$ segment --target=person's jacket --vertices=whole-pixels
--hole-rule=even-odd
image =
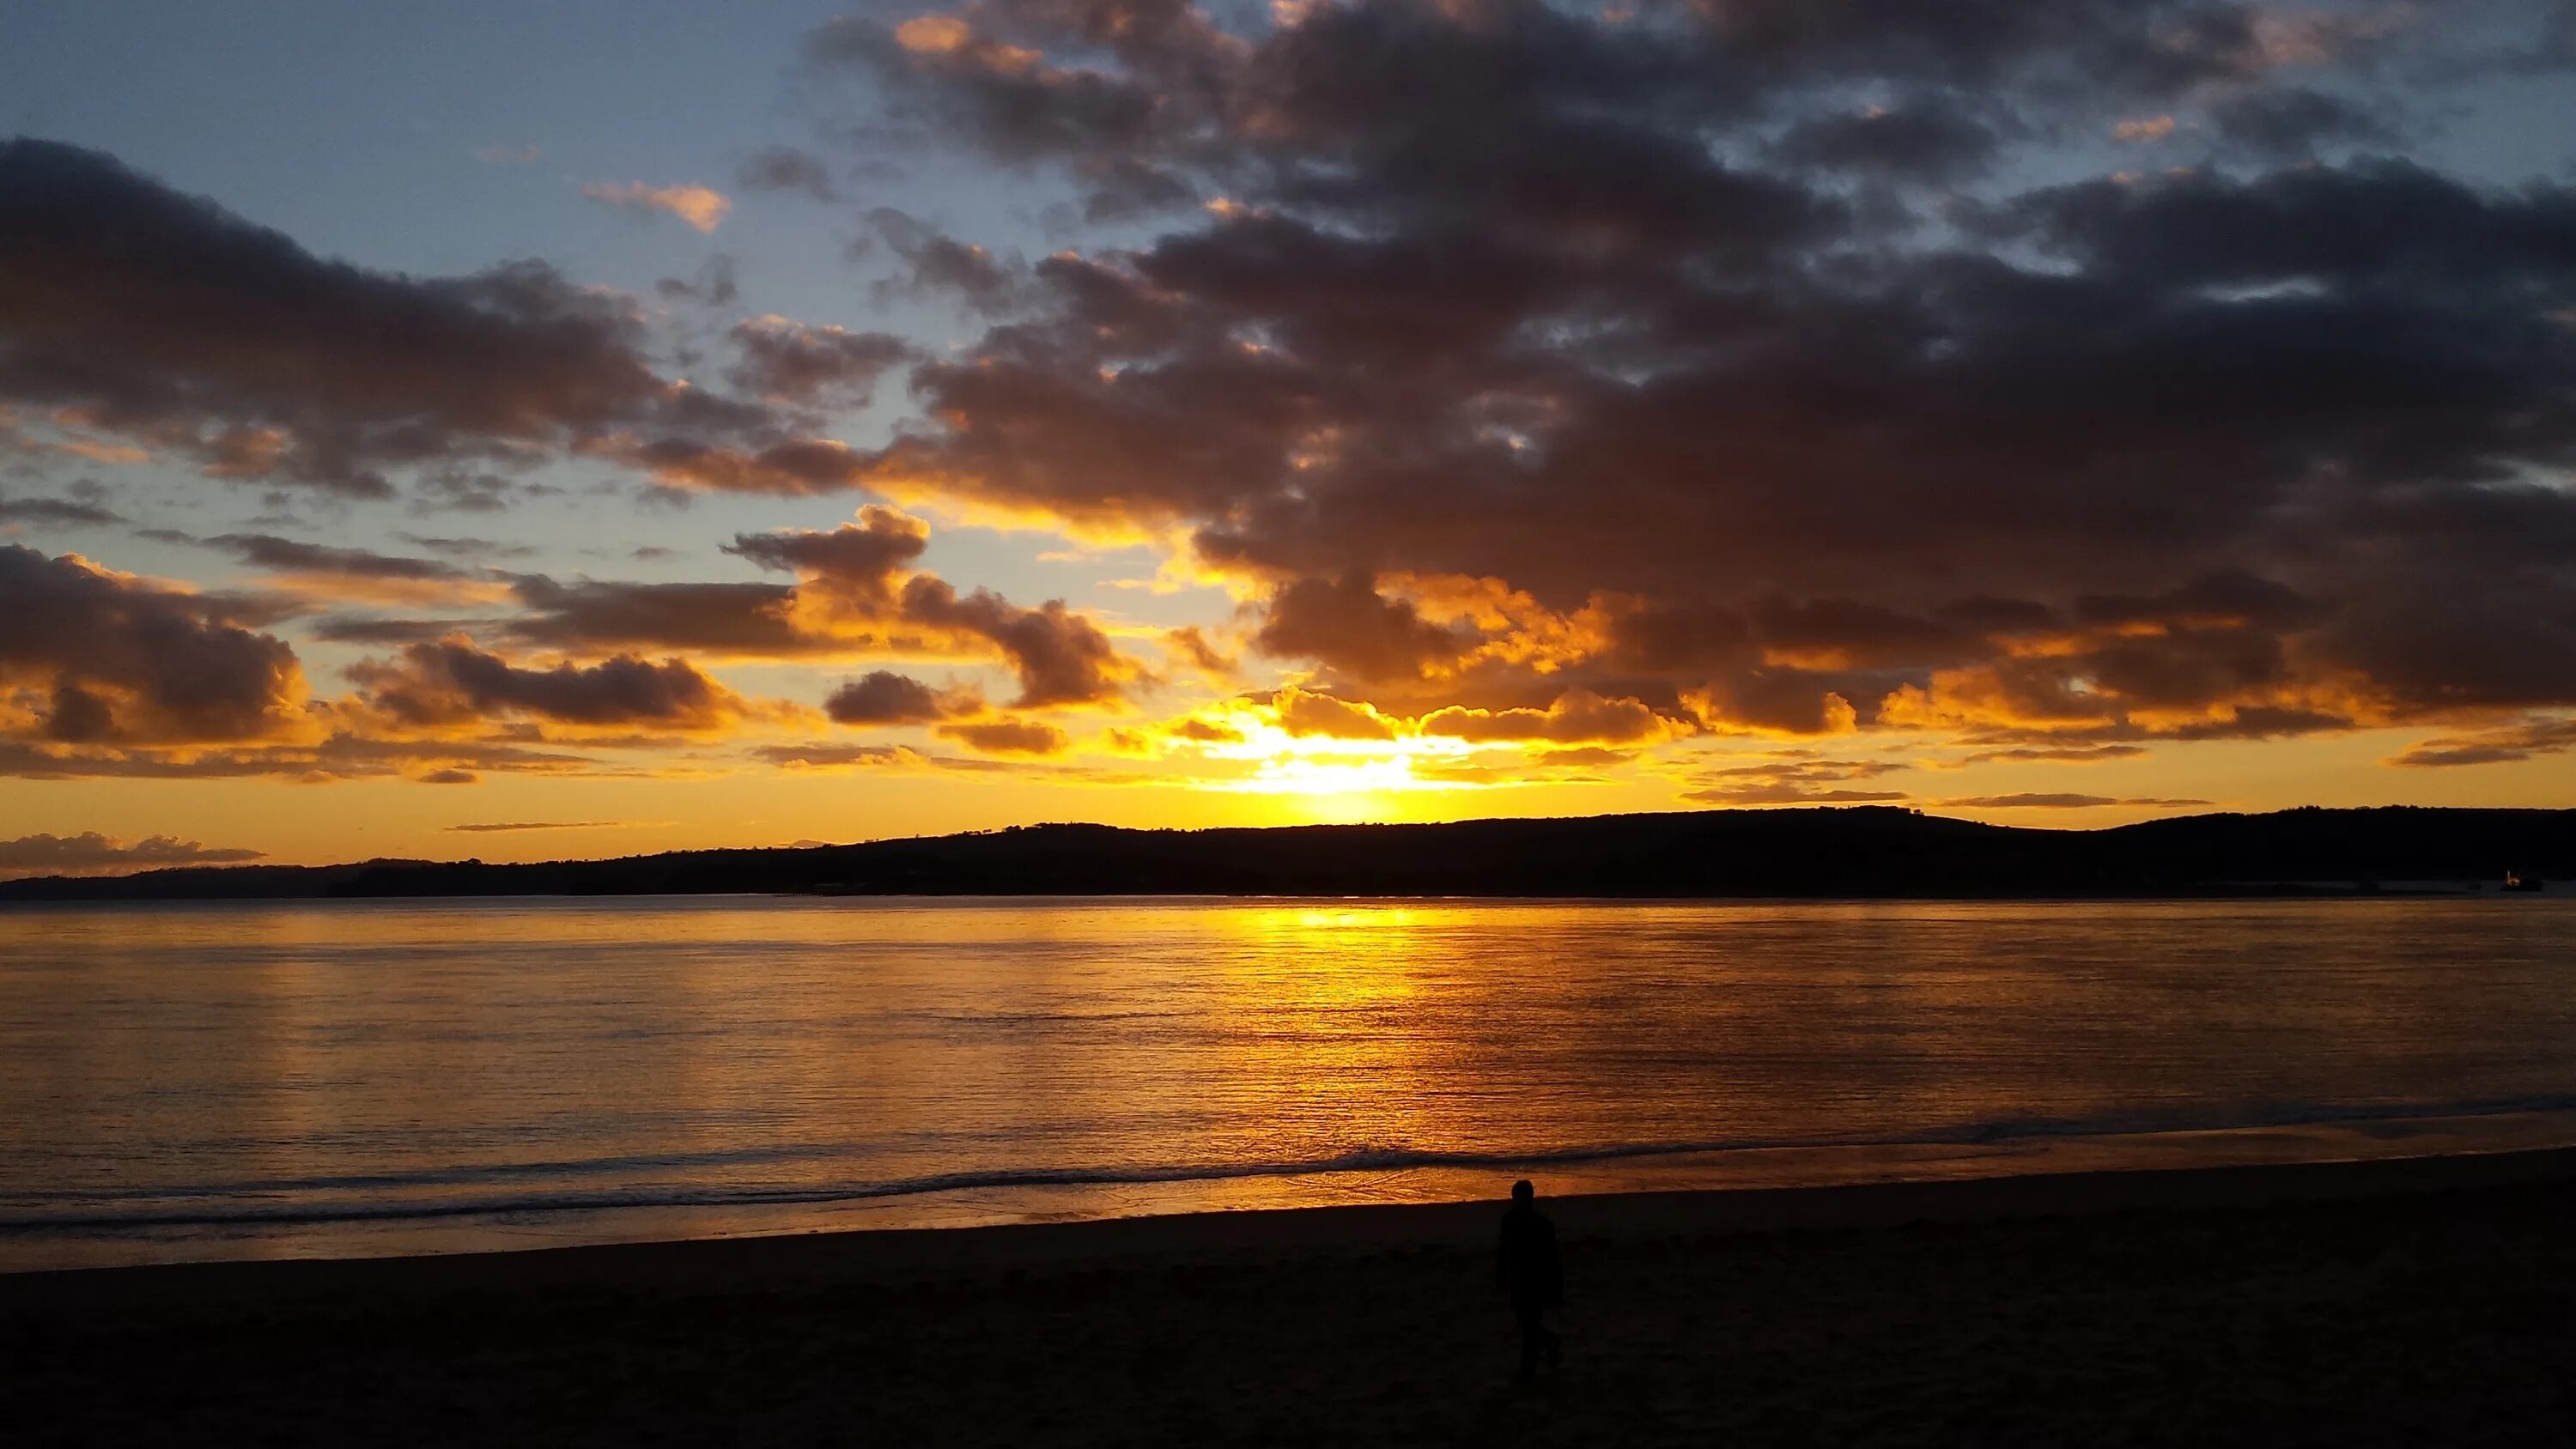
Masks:
[[[1553,1224],[1533,1207],[1517,1203],[1504,1214],[1497,1258],[1498,1285],[1517,1308],[1544,1308],[1562,1303],[1562,1273]]]

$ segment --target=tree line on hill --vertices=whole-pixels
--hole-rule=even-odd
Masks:
[[[986,895],[1220,894],[1661,898],[1714,897],[2100,897],[2393,889],[2424,882],[2497,883],[2510,871],[2529,879],[2576,877],[2576,810],[2310,807],[2259,815],[2207,814],[2084,831],[1991,825],[1884,807],[1480,820],[1476,822],[1153,831],[1068,823],[844,845],[685,851],[615,859],[512,864],[387,860],[319,867],[269,866],[169,869],[118,877],[46,878],[0,883],[0,901],[773,893]]]

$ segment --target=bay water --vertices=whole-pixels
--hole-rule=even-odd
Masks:
[[[1496,1197],[1518,1175],[1554,1192],[1745,1186],[2481,1150],[2576,1142],[2576,898],[2487,898],[2113,903],[1606,903],[1430,900],[689,898],[37,906],[0,909],[0,1270],[216,1258],[409,1253],[847,1228],[981,1224],[1213,1209]]]

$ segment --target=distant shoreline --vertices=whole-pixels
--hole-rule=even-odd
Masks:
[[[360,1258],[289,1258],[0,1272],[0,1316],[40,1301],[53,1307],[297,1294],[446,1292],[476,1286],[680,1288],[713,1282],[743,1288],[907,1282],[1040,1268],[1068,1271],[1114,1263],[1218,1261],[1481,1245],[1507,1185],[1498,1172],[1496,1200],[1246,1209],[998,1225],[869,1229]],[[2238,1210],[2290,1203],[2338,1202],[2576,1182],[2576,1146],[2361,1159],[2019,1174],[1787,1187],[1726,1188],[1552,1196],[1547,1201],[1568,1240],[1630,1241],[1826,1230],[1874,1231],[1916,1223],[1992,1223],[2051,1217]]]
[[[2576,876],[2576,810],[2384,808],[2183,816],[2091,831],[1988,825],[1885,807],[1762,811],[1737,810],[1406,825],[1313,826],[1185,831],[1066,825],[780,849],[684,851],[617,859],[501,864],[382,860],[331,866],[186,868],[110,877],[49,877],[0,882],[0,902],[60,901],[693,895],[882,896],[1144,896],[1549,899],[2089,900],[2499,895],[2508,873],[2543,882]]]
[[[1065,905],[1145,901],[1228,903],[1350,902],[1632,906],[1713,905],[1989,904],[2004,905],[2179,904],[2217,902],[2482,900],[2508,901],[2565,898],[2572,891],[2556,885],[2535,893],[2506,892],[2469,884],[2455,889],[2364,888],[2347,885],[2277,888],[2253,886],[2147,892],[2026,894],[1994,893],[1904,894],[1632,895],[1346,892],[945,891],[879,892],[791,890],[683,891],[624,893],[500,893],[228,896],[212,895],[52,896],[0,897],[0,912],[13,908],[108,908],[149,905],[242,906],[562,903],[610,905],[633,901],[1000,902]]]

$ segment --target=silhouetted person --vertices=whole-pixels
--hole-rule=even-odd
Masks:
[[[1559,1339],[1543,1323],[1544,1312],[1563,1303],[1562,1271],[1554,1227],[1533,1205],[1534,1187],[1524,1179],[1512,1185],[1513,1205],[1504,1213],[1497,1256],[1497,1280],[1511,1307],[1521,1335],[1520,1379],[1525,1382],[1533,1379],[1542,1353],[1552,1369],[1560,1358]]]

